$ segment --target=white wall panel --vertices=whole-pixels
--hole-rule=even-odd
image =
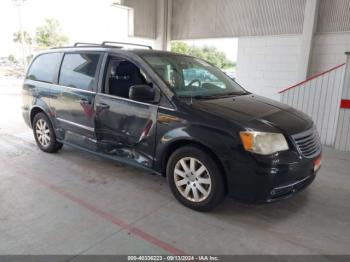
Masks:
[[[348,109],[341,109],[340,113],[339,114],[339,122],[337,136],[335,147],[336,149],[344,151],[350,151],[350,110]]]
[[[262,37],[241,37],[238,41],[237,81],[250,91],[276,100],[280,99],[278,91],[297,82],[297,64],[300,47],[300,36],[266,36]]]
[[[345,52],[350,50],[350,33],[330,33],[328,34],[317,34],[315,35],[310,66],[310,74],[313,75],[324,71],[335,66],[345,62],[346,60]]]

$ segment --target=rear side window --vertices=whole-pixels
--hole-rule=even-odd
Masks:
[[[58,69],[62,53],[49,53],[47,54],[43,54],[38,56],[33,62],[29,69],[27,76],[28,79],[39,81],[50,83],[54,83],[55,79],[57,76]]]
[[[97,70],[100,58],[100,54],[95,54],[83,53],[79,54],[75,53],[73,54],[65,54],[61,67],[59,79],[59,85],[61,85],[89,91],[94,91],[96,86],[97,80]]]

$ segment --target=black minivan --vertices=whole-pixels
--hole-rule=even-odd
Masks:
[[[321,143],[313,122],[308,116],[286,105],[250,93],[217,68],[200,59],[174,53],[143,48],[125,49],[126,43],[104,42],[100,44],[90,44],[78,43],[71,47],[52,49],[35,57],[28,70],[23,87],[23,115],[27,124],[32,127],[36,141],[40,149],[50,153],[57,152],[64,144],[143,169],[167,177],[171,191],[181,203],[195,210],[206,211],[214,208],[228,195],[236,199],[252,203],[270,202],[287,197],[305,188],[313,181],[321,163]]]

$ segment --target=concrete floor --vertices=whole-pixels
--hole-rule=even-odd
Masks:
[[[175,201],[168,188],[164,178],[143,173],[137,170],[72,149],[66,146],[57,154],[45,154],[36,147],[31,131],[24,125],[20,115],[20,106],[21,102],[18,88],[15,83],[12,91],[6,91],[0,82],[0,254],[66,254],[70,255],[85,254],[231,254],[350,254],[350,154],[325,149],[323,166],[314,183],[305,191],[290,199],[267,205],[246,205],[228,199],[212,213],[198,213],[184,207]]]

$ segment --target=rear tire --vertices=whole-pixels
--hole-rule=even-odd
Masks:
[[[44,113],[40,112],[35,115],[33,120],[33,124],[32,126],[35,139],[38,146],[42,151],[49,153],[54,153],[60,150],[63,146],[63,144],[57,141],[55,133],[50,120],[48,118]]]
[[[223,201],[225,196],[225,186],[222,172],[212,157],[206,152],[199,147],[191,146],[186,146],[176,150],[170,157],[167,163],[167,167],[166,172],[169,186],[176,199],[184,205],[192,209],[199,211],[209,211],[213,209]]]

